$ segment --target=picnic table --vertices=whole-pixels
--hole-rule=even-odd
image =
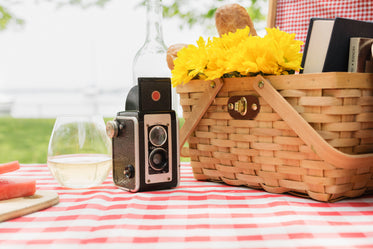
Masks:
[[[86,189],[70,189],[61,187],[49,172],[47,165],[31,164],[21,165],[21,169],[8,175],[27,177],[37,179],[37,191],[56,191],[59,196],[59,203],[49,208],[0,223],[0,248],[70,248],[152,248],[272,248],[314,248],[333,249],[373,248],[373,196],[367,195],[357,198],[344,200],[333,203],[326,203],[284,194],[274,194],[245,187],[238,187],[212,182],[195,180],[189,163],[182,163],[180,185],[176,188],[157,191],[131,193],[115,187],[110,174],[102,186]]]

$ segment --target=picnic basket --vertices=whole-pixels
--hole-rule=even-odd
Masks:
[[[177,86],[176,90],[179,94],[185,122],[180,131],[180,142],[182,155],[190,157],[195,178],[201,180],[220,181],[230,185],[252,187],[275,193],[289,193],[306,197],[321,201],[335,201],[349,197],[356,197],[373,191],[373,74],[363,73],[331,72],[329,73],[285,75],[278,76],[231,78],[216,79],[212,81],[193,80],[187,84]],[[329,1],[287,0],[269,0],[267,24],[269,28],[276,27],[286,32],[296,34],[296,39],[305,42],[310,17],[330,18],[341,17],[367,21],[373,21],[373,3],[362,0],[347,1],[337,0],[331,6]],[[187,140],[189,147],[182,147]]]
[[[231,78],[216,79],[212,81],[194,80],[184,85],[179,85],[176,89],[179,95],[185,121],[180,131],[181,146],[188,140],[188,147],[182,147],[182,155],[190,157],[195,179],[199,180],[220,181],[230,185],[252,187],[275,193],[289,193],[304,196],[320,201],[334,201],[349,197],[356,197],[373,190],[373,74],[361,73],[329,72],[331,73],[286,75],[278,76]]]

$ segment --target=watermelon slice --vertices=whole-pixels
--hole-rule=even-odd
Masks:
[[[19,197],[23,197],[30,196],[34,194],[36,190],[36,181],[34,180],[29,179],[25,178],[5,177],[0,177],[0,200],[4,200]]]
[[[18,161],[14,161],[12,162],[0,164],[0,174],[1,174],[17,170],[20,168],[19,162]]]

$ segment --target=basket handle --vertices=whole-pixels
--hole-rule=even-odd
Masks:
[[[361,155],[350,155],[342,152],[336,149],[326,142],[309,124],[282,96],[270,83],[270,82],[259,75],[253,83],[253,87],[257,92],[279,115],[294,131],[317,155],[328,163],[340,167],[348,169],[353,169],[357,167],[371,167],[373,163],[373,153]]]
[[[212,81],[209,88],[206,90],[198,101],[193,107],[193,110],[189,118],[185,120],[185,122],[180,130],[180,151],[181,151],[186,141],[194,130],[199,122],[202,118],[220,90],[223,85],[223,80],[219,78]]]

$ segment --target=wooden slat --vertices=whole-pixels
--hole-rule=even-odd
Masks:
[[[265,76],[277,90],[299,90],[322,89],[336,89],[340,88],[349,89],[372,89],[373,85],[373,73],[360,73],[338,72],[329,72],[325,73],[303,74],[272,76]],[[254,91],[253,84],[255,81],[255,77],[245,77],[241,78],[224,78],[224,87],[220,90],[223,92],[227,92],[242,91],[246,92],[250,91]],[[210,81],[194,80],[186,84],[177,86],[176,89],[177,93],[181,93],[206,92],[210,87]],[[371,104],[373,100],[372,96],[366,96],[367,100],[367,104]]]
[[[309,125],[273,87],[270,83],[261,76],[257,76],[257,84],[253,84],[255,89],[290,126],[303,140],[306,144],[312,148],[312,150],[324,160],[330,164],[337,165],[342,168],[356,168],[360,166],[363,167],[368,166],[373,164],[373,154],[359,155],[348,155],[337,150],[331,146]],[[264,84],[259,87],[258,82],[263,82]]]
[[[342,115],[357,114],[361,113],[362,111],[362,109],[360,105],[345,105],[343,106],[329,106],[323,107],[321,112],[324,114]]]
[[[342,105],[342,100],[338,98],[332,97],[316,97],[306,96],[304,97],[300,97],[299,100],[299,105],[306,106],[335,106]]]
[[[214,81],[215,85],[214,87],[205,88],[203,92],[204,92],[204,96],[200,98],[200,99],[193,108],[193,111],[191,115],[185,121],[185,122],[180,131],[180,148],[182,148],[185,143],[187,139],[194,130],[197,125],[215,97],[218,92],[219,92],[223,85],[223,81],[220,79],[218,79]]]
[[[275,27],[276,20],[277,6],[277,0],[269,0],[268,12],[267,21],[267,27],[271,28]]]

